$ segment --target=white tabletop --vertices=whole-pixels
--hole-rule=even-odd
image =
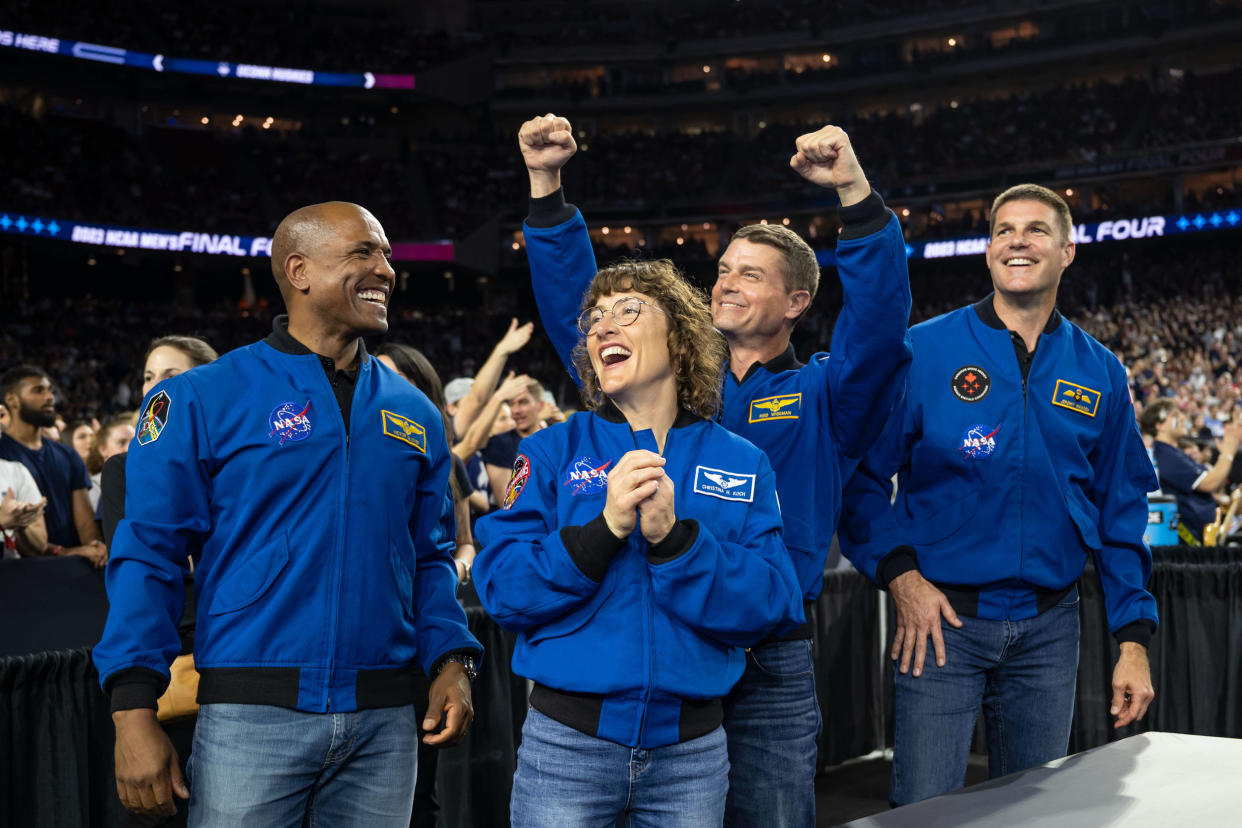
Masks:
[[[1133,736],[1037,767],[945,795],[847,823],[850,828],[892,828],[944,826],[1094,828],[1101,826],[1144,828],[1242,826],[1242,740],[1167,733],[1150,733]]]

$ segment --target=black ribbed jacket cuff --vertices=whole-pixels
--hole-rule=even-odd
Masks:
[[[561,540],[574,563],[584,575],[597,582],[602,582],[613,557],[625,544],[625,539],[617,538],[608,527],[602,513],[583,526],[565,526],[560,531]]]
[[[879,194],[873,190],[866,198],[854,205],[841,207],[839,213],[843,225],[839,239],[844,240],[860,238],[878,232],[887,224],[892,213],[888,210]]]
[[[530,197],[529,202],[529,214],[525,223],[532,227],[544,228],[557,226],[573,218],[577,210],[574,206],[566,203],[563,188],[543,197]]]
[[[156,709],[158,700],[167,689],[170,679],[155,671],[144,667],[136,667],[120,671],[108,679],[106,689],[110,697],[110,712],[122,710],[145,708]]]
[[[699,524],[693,519],[678,520],[674,526],[662,541],[648,546],[647,556],[648,562],[654,565],[667,563],[684,554],[690,549],[696,540],[699,532]]]
[[[1120,628],[1114,633],[1114,638],[1118,643],[1131,642],[1140,644],[1150,649],[1150,643],[1155,631],[1155,624],[1147,619],[1139,619]]]
[[[880,561],[877,567],[876,581],[880,588],[887,589],[892,580],[906,572],[918,569],[917,559],[915,551],[911,546],[903,545],[895,548]]]

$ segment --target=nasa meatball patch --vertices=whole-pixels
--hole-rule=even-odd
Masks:
[[[280,446],[290,443],[299,442],[308,438],[312,432],[312,424],[309,412],[312,401],[308,400],[303,404],[292,402],[285,402],[278,405],[274,408],[269,416],[269,438],[278,437]]]
[[[607,486],[607,470],[612,463],[611,460],[604,462],[590,456],[580,456],[567,467],[563,484],[569,488],[571,495],[587,495],[599,493],[605,491]]]
[[[990,377],[986,371],[977,365],[968,365],[960,368],[953,374],[951,382],[952,392],[958,400],[969,403],[975,403],[986,397],[991,387]]]
[[[985,424],[976,424],[969,427],[964,433],[961,440],[960,450],[965,458],[975,460],[983,460],[991,457],[997,449],[997,441],[996,436],[1000,429],[999,425],[993,427]]]

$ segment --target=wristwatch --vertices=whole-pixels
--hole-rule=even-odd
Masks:
[[[476,657],[468,653],[457,652],[448,654],[441,659],[435,671],[437,678],[448,663],[458,663],[463,667],[467,675],[468,679],[472,682],[476,679],[478,674]]]

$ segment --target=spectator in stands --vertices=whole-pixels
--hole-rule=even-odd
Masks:
[[[546,425],[539,417],[544,408],[544,386],[532,378],[517,395],[506,400],[513,423],[512,430],[503,432],[492,437],[481,452],[485,464],[494,501],[497,505],[502,502],[518,453],[517,446],[520,441]]]
[[[75,451],[85,464],[88,460],[97,425],[88,420],[76,420],[71,423],[62,436],[62,441],[67,442]]]
[[[719,366],[727,353],[703,296],[686,283],[669,261],[623,263],[600,270],[582,304],[575,364],[590,412],[577,415],[570,424],[532,430],[522,441],[501,509],[479,520],[481,550],[476,569],[480,601],[498,623],[519,633],[513,670],[534,681],[510,802],[513,828],[571,825],[610,826],[624,814],[635,825],[719,826],[724,816],[729,766],[721,700],[745,669],[743,649],[778,627],[802,622],[800,588],[781,536],[774,475],[763,453],[712,420],[720,405]]]
[[[51,381],[44,371],[36,367],[23,365],[11,368],[0,377],[0,391],[11,414],[10,428],[0,437],[0,458],[20,462],[29,470],[47,504],[45,510],[49,551],[55,554],[84,556],[98,567],[103,567],[108,557],[89,499],[91,484],[85,465],[73,449],[43,436],[43,429],[55,425],[56,413]]]
[[[1188,418],[1171,399],[1157,400],[1145,409],[1140,420],[1142,431],[1154,437],[1153,454],[1161,489],[1178,499],[1179,533],[1184,531],[1196,543],[1202,542],[1204,526],[1214,521],[1217,502],[1214,496],[1227,490],[1230,472],[1242,438],[1242,419],[1236,418],[1226,425],[1217,460],[1210,466],[1195,461],[1178,447],[1178,440],[1187,436]]]
[[[167,665],[180,647],[176,629],[186,557],[197,551],[196,586],[200,604],[195,642],[200,707],[194,742],[190,823],[199,826],[295,826],[318,822],[406,828],[412,806],[417,736],[410,672],[414,661],[432,678],[426,728],[430,745],[458,742],[473,716],[469,684],[480,649],[456,600],[451,551],[450,457],[441,417],[420,393],[367,355],[361,336],[386,332],[395,277],[383,228],[369,212],[353,204],[333,202],[300,208],[282,221],[272,238],[272,270],[290,315],[276,318],[271,336],[195,370],[164,380],[147,395],[126,475],[142,496],[129,497],[108,576],[110,611],[94,660],[115,712],[117,792],[127,809],[168,814],[189,792],[152,708],[168,680]],[[322,770],[328,751],[340,752],[329,775]]]
[[[500,382],[507,359],[529,343],[534,327],[532,322],[519,325],[518,319],[510,319],[509,328],[492,350],[472,379],[454,380],[459,384],[453,387],[452,399],[448,400],[448,410],[452,418],[453,431],[458,441],[463,437],[483,409]]]
[[[464,462],[471,487],[468,499],[472,516],[485,513],[489,509],[490,495],[490,486],[483,461],[478,449],[482,447],[491,436],[491,426],[489,426],[484,441],[473,451],[462,454],[455,446],[454,453]],[[460,377],[449,382],[445,387],[446,409],[452,418],[458,409],[457,405],[465,396],[473,382],[472,378]],[[496,413],[490,423],[494,424],[500,412],[499,406]]]
[[[43,555],[47,545],[47,531],[44,516],[45,499],[40,493],[31,474],[22,463],[0,459],[0,532],[3,536],[3,550],[0,554],[0,558]]]
[[[840,540],[843,552],[866,575],[891,593],[898,619],[892,645],[895,687],[894,758],[889,799],[899,806],[962,787],[978,709],[984,706],[991,777],[1012,773],[1064,756],[1069,741],[1078,666],[1079,612],[1076,585],[1088,557],[1094,559],[1102,585],[1110,630],[1120,644],[1110,709],[1118,728],[1142,718],[1154,695],[1146,650],[1157,624],[1155,600],[1145,587],[1153,564],[1143,536],[1147,523],[1147,492],[1155,488],[1155,476],[1135,423],[1125,370],[1115,357],[1056,310],[1058,286],[1075,253],[1070,210],[1061,197],[1046,188],[1024,183],[1000,193],[991,206],[992,229],[985,257],[995,291],[981,301],[911,328],[914,358],[904,399],[846,487]],[[923,670],[930,637],[936,666]]]
[[[112,457],[125,453],[135,434],[135,429],[131,416],[111,419],[99,428],[93,437],[86,461],[86,465],[92,484],[89,495],[93,514],[98,514],[101,490],[101,478],[105,462]]]

